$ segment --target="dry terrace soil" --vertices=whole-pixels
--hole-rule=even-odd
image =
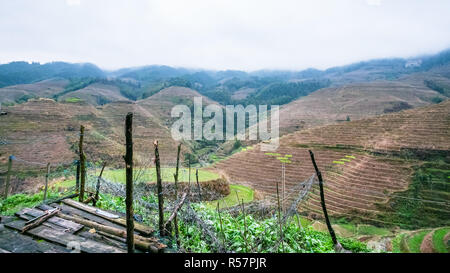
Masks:
[[[386,155],[374,155],[368,152],[383,150],[387,155],[391,151],[397,151],[404,148],[446,151],[450,150],[450,99],[439,104],[366,119],[305,130],[283,136],[280,140],[280,146],[275,153],[292,155],[291,164],[286,164],[286,176],[287,194],[291,201],[295,194],[291,192],[294,186],[303,181],[314,173],[308,150],[313,149],[319,167],[322,171],[326,185],[327,206],[331,214],[345,215],[357,211],[368,216],[378,213],[376,203],[386,203],[392,193],[406,190],[411,180],[413,172],[411,162]],[[274,201],[276,197],[276,182],[281,180],[282,164],[273,156],[261,151],[258,144],[252,149],[238,153],[226,160],[220,162],[214,167],[226,175],[231,183],[249,185],[266,196],[270,200]],[[301,209],[320,215],[321,209],[319,192],[314,188],[307,201],[301,203]]]

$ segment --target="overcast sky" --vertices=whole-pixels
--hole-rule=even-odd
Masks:
[[[255,70],[260,69],[301,69],[312,67],[321,69],[374,58],[393,57],[408,57],[420,54],[435,53],[450,46],[450,0],[327,0],[320,1],[248,0],[84,0],[0,0],[0,64],[18,60],[43,62],[56,61],[79,62],[91,62],[107,69],[154,64],[160,64],[195,68]]]

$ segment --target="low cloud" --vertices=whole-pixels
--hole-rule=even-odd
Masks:
[[[66,0],[66,4],[69,6],[79,6],[81,4],[81,0]]]

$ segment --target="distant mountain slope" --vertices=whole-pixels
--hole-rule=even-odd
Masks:
[[[28,98],[39,97],[51,97],[56,94],[64,90],[65,86],[70,82],[68,80],[60,78],[51,79],[45,80],[31,84],[24,84],[16,85],[0,88],[0,94],[1,102],[6,103],[14,103],[18,101],[22,98],[24,101]]]
[[[282,140],[288,145],[311,145],[316,144],[328,146],[349,146],[371,151],[399,151],[403,149],[441,151],[450,151],[450,99],[438,104],[399,112],[355,121],[304,130],[285,136]]]
[[[210,104],[218,104],[218,103],[202,95],[193,89],[182,87],[173,86],[162,90],[156,94],[146,99],[137,101],[137,104],[153,114],[159,118],[166,126],[170,126],[172,123],[171,111],[174,106],[179,105],[186,105],[189,107],[193,107],[193,101],[195,97],[202,97],[202,102],[204,107]]]
[[[432,99],[436,97],[443,99],[447,98],[436,91],[430,89],[424,85],[423,82],[414,83],[397,81],[380,81],[368,83],[357,83],[336,87],[321,89],[297,100],[283,106],[280,111],[280,130],[282,134],[291,132],[305,128],[341,122],[345,122],[348,118],[352,120],[383,114],[426,105],[432,103]]]
[[[113,102],[122,101],[129,101],[129,99],[122,95],[120,91],[120,88],[112,84],[94,83],[84,88],[67,93],[57,98],[60,101],[64,101],[69,100],[72,98],[76,98],[81,100],[84,102],[94,105],[102,105]]]
[[[104,77],[105,73],[95,65],[87,63],[80,64],[76,64],[61,62],[54,62],[45,64],[21,62],[12,62],[12,63],[0,65],[0,87],[21,84],[31,83],[57,77],[64,78],[100,77]]]

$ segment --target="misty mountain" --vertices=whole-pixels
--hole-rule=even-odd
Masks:
[[[105,73],[99,68],[93,64],[88,63],[78,64],[74,64],[62,62],[55,62],[43,64],[38,63],[18,62],[11,62],[11,63],[0,65],[0,87],[3,87],[13,85],[31,83],[53,78],[62,78],[66,79],[73,78],[96,77],[104,77]]]

